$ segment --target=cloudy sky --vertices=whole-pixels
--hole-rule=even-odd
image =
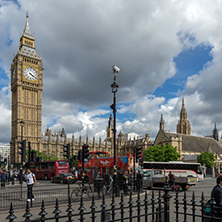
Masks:
[[[74,134],[76,138],[80,135],[105,139],[108,119],[112,111],[109,107],[112,103],[113,97],[110,85],[113,81],[112,66],[117,65],[121,70],[117,75],[117,81],[119,88],[117,95],[117,122],[118,134],[121,129],[123,133],[134,132],[143,136],[149,132],[153,140],[158,132],[160,117],[163,113],[166,131],[176,132],[176,126],[179,118],[182,96],[184,96],[192,133],[200,136],[211,135],[216,121],[218,130],[222,130],[222,103],[221,99],[222,91],[222,0],[216,0],[185,0],[149,0],[128,1],[118,0],[21,0],[13,1],[0,0],[0,129],[0,143],[9,143],[11,135],[11,107],[10,66],[14,53],[18,52],[19,40],[25,26],[26,10],[29,9],[29,19],[31,30],[35,36],[37,53],[42,54],[44,69],[43,107],[42,130],[44,131],[48,125],[53,131],[58,131],[62,126],[69,135]]]

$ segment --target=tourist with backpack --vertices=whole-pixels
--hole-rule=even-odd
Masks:
[[[28,193],[28,197],[27,201],[32,201],[30,200],[34,201],[34,196],[32,192],[33,185],[36,186],[36,177],[34,173],[32,173],[30,169],[27,169],[27,172],[25,178],[27,185]]]

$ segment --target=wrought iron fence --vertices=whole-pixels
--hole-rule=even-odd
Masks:
[[[106,200],[103,194],[102,200],[95,202],[94,197],[92,199],[90,206],[86,207],[86,202],[83,202],[83,198],[81,198],[78,209],[73,210],[70,197],[68,203],[68,207],[66,210],[66,215],[61,215],[61,211],[57,199],[55,205],[55,210],[52,212],[54,216],[47,217],[48,212],[46,210],[45,205],[43,200],[42,202],[42,206],[37,218],[31,219],[33,216],[30,209],[28,201],[27,203],[25,212],[23,216],[25,221],[33,222],[54,221],[58,222],[64,219],[69,222],[73,221],[93,221],[91,222],[100,221],[111,221],[131,221],[129,222],[138,221],[138,222],[143,221],[147,222],[150,221],[158,221],[156,222],[164,221],[164,216],[166,213],[164,206],[169,204],[165,201],[169,200],[168,198],[168,192],[162,195],[162,191],[159,191],[158,195],[154,196],[154,190],[150,196],[146,191],[143,200],[140,193],[137,194],[136,197],[132,195],[131,191],[129,197],[125,198],[123,194],[118,198],[114,197],[111,199]],[[11,203],[9,214],[6,219],[11,222],[16,221],[16,216],[13,210],[13,206]]]
[[[138,221],[166,222],[175,221],[191,221],[195,222],[200,221],[204,222],[211,221],[221,221],[222,219],[221,215],[222,207],[220,207],[212,200],[206,202],[203,192],[201,197],[196,197],[194,191],[192,196],[187,196],[187,192],[176,193],[174,197],[172,198],[169,187],[164,189],[165,190],[153,191],[149,194],[147,192],[143,193],[138,192],[135,196],[131,190],[129,197],[121,194],[121,197],[113,197],[105,200],[105,195],[103,195],[101,200],[95,201],[94,196],[91,202],[87,201],[84,202],[82,196],[79,204],[75,203],[75,209],[72,208],[71,198],[68,199],[68,207],[64,211],[64,206],[59,205],[60,201],[56,197],[55,204],[55,209],[51,212],[47,212],[44,199],[42,200],[39,214],[34,216],[32,214],[33,208],[30,209],[29,202],[26,203],[26,207],[24,215],[24,221],[35,222],[53,221],[60,222],[65,220],[69,222],[74,221],[90,221],[94,222],[96,221],[109,222],[122,221],[120,222],[127,221],[131,222]],[[9,214],[6,219],[11,222],[16,222],[16,215],[13,210],[13,204],[11,202]],[[172,203],[170,206],[170,199]]]
[[[203,192],[201,197],[196,197],[194,191],[192,196],[187,196],[187,192],[184,192],[183,195],[179,195],[179,193],[176,193],[176,195],[174,199],[175,209],[174,213],[175,221],[190,221],[194,222],[198,221],[207,222],[222,221],[222,206],[217,205],[214,199],[206,199]]]
[[[60,202],[67,202],[68,198],[68,189],[66,188],[55,189],[53,188],[54,189],[34,190],[33,192],[35,201],[32,202],[36,205],[42,204],[41,203],[43,199],[44,199],[46,203],[51,203],[56,201],[57,198]],[[3,210],[8,209],[8,208],[10,205],[12,203],[14,207],[19,208],[25,208],[27,199],[27,190],[22,190],[22,199],[21,196],[21,192],[17,190],[17,191],[4,192],[0,192],[0,211]]]

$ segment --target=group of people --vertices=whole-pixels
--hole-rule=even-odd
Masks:
[[[12,186],[13,185],[15,184],[13,183],[19,179],[19,172],[16,170],[10,169],[12,170],[0,170],[0,174],[1,188],[4,189],[6,184],[9,184],[11,181]]]
[[[127,188],[131,185],[133,185],[134,175],[133,171],[125,171],[121,173],[123,174],[122,175],[121,177],[124,193],[126,196],[128,193],[129,188]],[[143,176],[140,170],[139,169],[136,173],[135,177],[136,181],[134,181],[135,185],[137,189],[137,191],[140,191],[142,188],[142,180]]]
[[[11,171],[5,170],[1,171],[0,170],[0,175],[1,189],[5,189],[6,183],[10,181],[12,181],[12,185],[14,185],[14,181],[17,180],[19,180],[19,172],[15,170],[9,170]],[[26,200],[29,201],[34,200],[34,196],[32,190],[33,186],[36,186],[36,177],[34,173],[32,173],[30,169],[27,169],[26,173],[25,171],[23,172],[24,178],[27,184],[28,199]]]

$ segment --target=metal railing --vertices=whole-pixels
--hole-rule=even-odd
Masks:
[[[44,201],[42,201],[41,210],[40,208],[39,216],[32,220],[31,218],[36,216],[33,216],[28,202],[27,201],[25,212],[23,216],[25,221],[33,222],[56,221],[56,222],[63,221],[62,219],[66,218],[68,222],[75,221],[93,221],[91,222],[100,221],[104,222],[113,221],[131,221],[129,222],[138,221],[158,221],[156,222],[164,221],[165,214],[170,212],[165,211],[165,207],[168,203],[168,196],[167,191],[162,196],[162,191],[159,191],[159,195],[155,196],[153,191],[149,197],[146,191],[143,200],[140,193],[134,196],[131,190],[129,197],[124,197],[123,193],[120,198],[105,199],[105,195],[103,195],[102,200],[95,202],[94,197],[92,199],[91,204],[87,206],[86,202],[84,202],[82,197],[79,203],[79,207],[73,210],[70,197],[68,201],[68,206],[66,210],[66,215],[61,215],[61,211],[59,205],[58,199],[56,200],[55,205],[55,209],[53,212],[53,216],[47,217],[48,212],[46,210]],[[16,221],[16,216],[13,210],[13,206],[11,203],[9,214],[6,219],[11,222]]]
[[[26,207],[24,215],[24,221],[34,222],[54,221],[58,222],[65,218],[67,222],[76,221],[93,221],[91,222],[100,221],[112,222],[119,221],[127,221],[131,222],[136,221],[146,221],[144,222],[153,221],[161,222],[178,221],[222,221],[222,207],[217,205],[213,199],[207,202],[203,192],[201,197],[196,197],[194,191],[192,196],[187,196],[187,192],[176,192],[173,198],[172,197],[169,188],[166,187],[162,190],[156,191],[152,190],[150,194],[146,193],[139,193],[134,194],[131,189],[129,196],[125,196],[121,193],[121,197],[112,196],[112,198],[106,198],[103,194],[101,200],[95,200],[94,195],[91,201],[84,201],[82,196],[79,202],[73,202],[75,209],[72,208],[71,198],[69,197],[67,201],[67,189],[58,189],[56,194],[55,190],[49,191],[47,191],[47,194],[42,191],[37,191],[34,195],[38,195],[37,202],[41,204],[40,212],[36,215],[32,215],[33,208],[30,208],[30,203],[26,201]],[[14,206],[19,203],[11,201],[9,214],[6,219],[12,222],[16,222],[16,215],[13,210]],[[46,211],[45,203],[48,202],[55,202],[55,210],[51,213]],[[68,203],[68,207],[64,211],[64,205],[60,204],[65,202]],[[10,194],[7,198],[15,197]],[[59,197],[55,195],[59,193]],[[7,200],[8,203],[11,200]]]
[[[34,190],[33,191],[34,199],[33,204],[35,204],[35,206],[41,204],[43,199],[44,199],[47,204],[50,203],[55,202],[57,198],[60,202],[67,202],[68,198],[68,189],[66,188],[58,189],[52,188],[54,189]],[[4,192],[0,192],[0,211],[7,209],[10,205],[12,203],[14,207],[19,208],[23,208],[26,206],[27,196],[27,190],[23,190],[22,193],[22,197],[24,198],[21,198],[21,193],[17,191]]]

